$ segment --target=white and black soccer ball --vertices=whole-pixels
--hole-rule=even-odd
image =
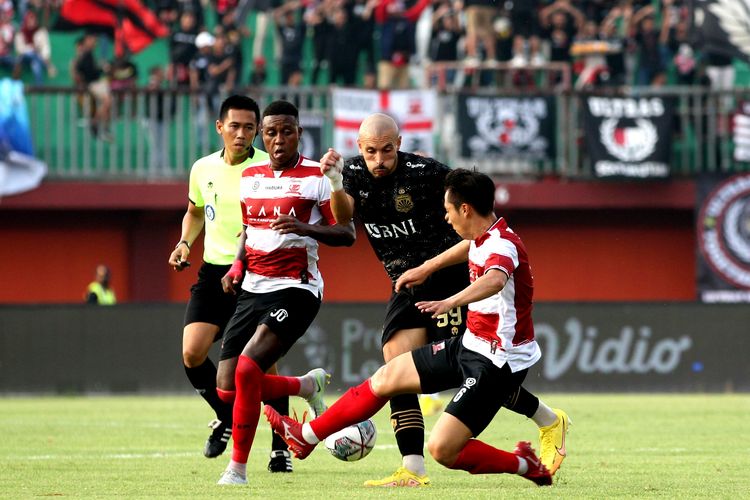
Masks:
[[[344,461],[356,461],[361,459],[368,455],[375,445],[377,434],[373,421],[369,419],[357,424],[349,426],[327,437],[324,442],[325,446],[332,455],[338,459]]]

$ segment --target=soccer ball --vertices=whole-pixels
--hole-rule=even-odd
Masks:
[[[347,427],[327,437],[324,443],[329,452],[338,459],[344,461],[357,461],[367,456],[374,447],[377,436],[377,432],[374,423],[369,419],[367,420]]]

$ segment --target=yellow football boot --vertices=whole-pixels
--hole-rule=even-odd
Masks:
[[[540,443],[540,460],[546,466],[550,473],[554,475],[559,468],[567,453],[566,446],[566,435],[572,422],[564,411],[557,409],[553,409],[554,413],[558,416],[558,420],[553,424],[539,429]]]
[[[423,476],[418,476],[404,467],[400,467],[391,475],[379,480],[369,480],[364,482],[364,486],[373,487],[422,487],[431,485],[429,478],[425,475]]]

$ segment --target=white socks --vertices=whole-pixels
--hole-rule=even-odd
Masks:
[[[316,444],[320,442],[320,439],[316,436],[311,427],[309,423],[304,423],[302,427],[302,435],[305,440],[310,444]]]
[[[232,470],[239,474],[243,477],[246,477],[246,464],[244,463],[240,463],[233,460],[230,460],[230,461],[227,467],[227,470]]]
[[[402,463],[403,467],[414,473],[419,476],[424,476],[426,473],[424,458],[422,455],[406,455],[402,457]]]
[[[538,427],[545,427],[549,426],[553,424],[558,420],[558,416],[545,404],[540,400],[538,408],[534,414],[531,418],[536,423]]]
[[[519,463],[519,467],[517,473],[518,475],[522,475],[527,473],[528,471],[528,465],[527,461],[523,458],[522,458],[518,456],[517,457]]]

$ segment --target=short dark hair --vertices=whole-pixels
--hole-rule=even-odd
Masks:
[[[256,122],[260,121],[260,108],[256,101],[248,96],[235,94],[228,97],[221,104],[219,116],[219,120],[223,122],[226,118],[230,109],[247,110],[255,113]]]
[[[263,114],[263,118],[268,116],[281,115],[286,115],[294,117],[299,122],[299,113],[298,109],[295,105],[290,102],[283,100],[276,100],[271,103],[264,109]]]
[[[472,171],[465,169],[456,169],[449,172],[446,177],[444,183],[444,187],[449,193],[448,201],[458,208],[461,204],[465,203],[471,206],[482,216],[490,215],[494,211],[495,185],[493,180],[485,174],[476,171]]]

